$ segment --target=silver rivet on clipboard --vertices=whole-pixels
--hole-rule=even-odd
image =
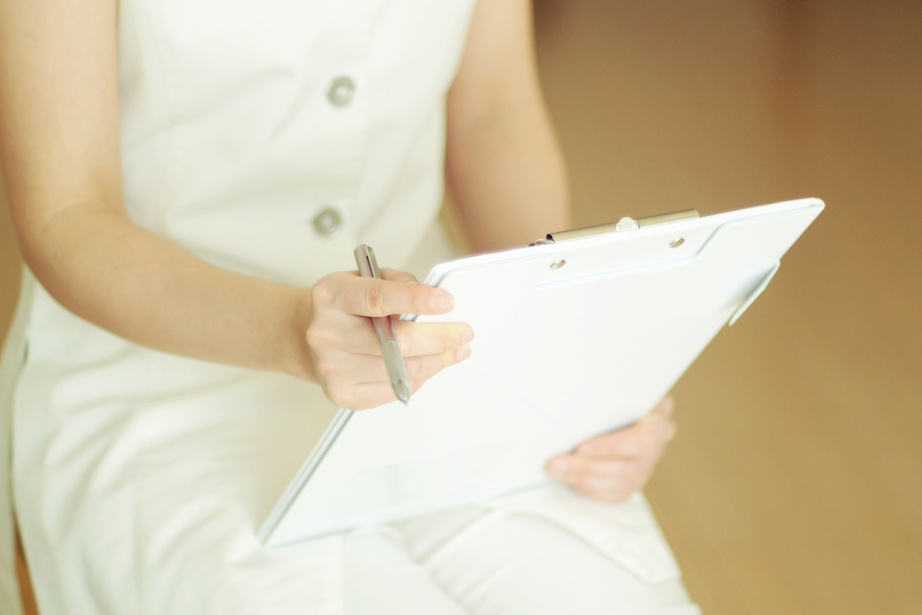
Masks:
[[[565,265],[566,265],[567,261],[564,259],[562,259],[555,262],[550,265],[550,269],[554,270],[555,269],[559,269]]]
[[[669,244],[670,249],[671,248],[676,248],[684,244],[686,239],[682,238],[678,238],[674,240]]]

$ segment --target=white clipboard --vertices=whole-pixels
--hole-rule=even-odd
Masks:
[[[778,268],[780,259],[825,206],[819,199],[802,199],[702,217],[686,212],[555,234],[531,246],[466,258],[435,266],[425,282],[451,291],[457,305],[450,314],[416,321],[467,321],[475,331],[471,358],[438,374],[420,389],[406,408],[398,402],[359,412],[341,409],[261,528],[258,536],[267,546],[281,545],[332,532],[429,512],[520,490],[548,480],[543,470],[548,459],[595,435],[630,424],[646,414],[665,395],[725,323],[732,324],[764,289]]]

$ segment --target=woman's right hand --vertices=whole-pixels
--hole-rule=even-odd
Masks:
[[[370,408],[396,400],[385,367],[379,342],[369,317],[408,314],[436,315],[451,312],[455,301],[448,292],[420,284],[412,274],[390,269],[381,269],[383,279],[362,278],[355,272],[339,272],[328,275],[318,281],[311,290],[311,306],[305,336],[312,365],[312,375],[322,386],[327,397],[339,406],[352,409]],[[465,323],[417,323],[395,320],[393,325],[414,393],[427,380],[444,368],[464,360],[470,355],[469,343],[473,338],[473,330]]]

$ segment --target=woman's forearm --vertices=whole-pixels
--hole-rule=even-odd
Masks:
[[[65,3],[43,0],[24,2],[0,0],[0,149],[9,205],[25,260],[41,282],[62,305],[90,321],[128,339],[158,349],[209,360],[312,377],[299,320],[309,318],[310,291],[249,278],[205,263],[180,247],[131,223],[122,204],[119,92],[117,64],[117,3],[113,0],[77,0]]]
[[[374,407],[394,399],[370,317],[407,313],[444,314],[453,308],[452,298],[444,291],[419,284],[408,274],[384,268],[384,280],[361,278],[353,272],[332,272],[309,287],[296,287],[240,274],[209,264],[170,241],[137,226],[125,216],[101,206],[77,205],[61,209],[40,228],[20,233],[25,259],[47,290],[67,309],[103,328],[141,345],[176,354],[253,369],[278,371],[321,384],[328,397],[339,406],[357,409]],[[427,323],[397,322],[397,335],[414,391],[444,367],[466,359],[473,332],[462,323]]]
[[[549,233],[570,228],[569,203],[564,163],[549,122],[540,102],[511,108],[464,130],[459,130],[451,139],[447,170],[450,188],[458,205],[459,215],[472,248],[481,251],[527,244]]]
[[[458,213],[472,247],[478,250],[490,250],[531,242],[547,233],[569,227],[569,206],[564,162],[540,90],[534,52],[531,4],[526,0],[510,2],[479,1],[472,21],[464,56],[448,96],[447,179],[458,207]]]
[[[206,360],[252,368],[279,371],[315,381],[304,336],[310,308],[310,289],[293,287],[232,272],[203,261],[177,245],[132,223],[127,217],[106,207],[84,204],[62,208],[30,236],[21,236],[25,260],[46,289],[65,307],[80,316],[120,336],[152,348]]]

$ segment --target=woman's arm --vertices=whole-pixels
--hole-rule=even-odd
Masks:
[[[480,251],[527,244],[551,232],[566,229],[570,225],[566,174],[563,160],[540,89],[534,52],[531,2],[527,0],[481,0],[475,9],[462,62],[448,97],[446,170],[448,183],[457,204],[459,217],[473,249]]]
[[[563,161],[540,90],[534,55],[531,4],[528,0],[480,0],[476,9],[461,67],[449,94],[448,107],[447,174],[461,220],[473,248],[481,250],[528,244],[550,232],[569,228],[567,182]],[[643,419],[631,427],[592,438],[573,451],[552,458],[547,468],[550,475],[599,500],[621,501],[644,486],[676,429],[671,417],[674,402],[668,397]]]
[[[445,313],[452,302],[443,292],[417,285],[361,279],[349,273],[327,276],[312,289],[289,286],[231,272],[206,263],[175,244],[130,222],[122,200],[117,65],[117,2],[113,0],[72,0],[64,3],[47,0],[0,0],[0,154],[13,218],[25,261],[46,289],[67,309],[106,329],[135,342],[164,351],[233,365],[284,372],[323,384],[332,400],[351,407],[368,407],[393,399],[375,338],[365,316],[399,313]],[[444,366],[463,356],[470,330],[461,325],[413,327],[401,322],[398,333],[414,387]]]

